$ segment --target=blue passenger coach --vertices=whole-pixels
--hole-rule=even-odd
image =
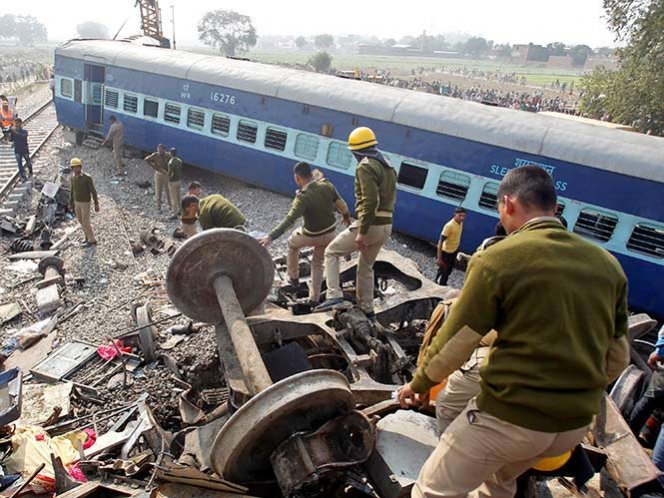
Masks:
[[[82,133],[106,131],[110,115],[116,115],[124,123],[126,144],[152,151],[158,142],[176,147],[186,162],[292,196],[293,188],[291,170],[294,161],[305,160],[321,169],[338,187],[347,202],[353,200],[354,159],[346,147],[347,134],[356,126],[369,126],[376,132],[380,146],[399,173],[399,189],[395,220],[396,230],[427,241],[436,241],[441,228],[458,205],[469,211],[461,248],[469,252],[492,233],[497,219],[496,194],[499,181],[510,169],[527,164],[539,165],[552,175],[560,198],[559,211],[569,223],[569,228],[611,251],[620,260],[630,279],[630,307],[664,316],[664,139],[546,116],[494,107],[429,94],[249,62],[114,41],[79,41],[69,41],[56,49],[56,106],[59,122]]]

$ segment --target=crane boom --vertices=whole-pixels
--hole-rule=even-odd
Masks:
[[[159,41],[162,47],[170,47],[170,41],[164,37],[163,33],[161,15],[161,10],[159,6],[158,0],[136,0],[136,5],[140,7],[141,23],[141,28],[144,35]]]

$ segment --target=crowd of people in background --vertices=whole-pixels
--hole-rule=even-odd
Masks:
[[[32,81],[43,80],[48,80],[51,71],[49,67],[43,63],[10,57],[0,57],[0,93],[13,89],[18,85],[26,84]]]

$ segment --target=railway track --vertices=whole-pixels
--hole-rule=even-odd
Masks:
[[[56,118],[55,106],[51,99],[24,119],[24,126],[29,132],[28,142],[29,144],[30,156],[33,161],[33,171],[36,176],[39,169],[39,165],[35,164],[34,159],[36,155],[41,148],[47,141],[59,125]],[[11,142],[4,142],[0,144],[0,203],[4,203],[7,198],[14,188],[19,182],[18,169]]]

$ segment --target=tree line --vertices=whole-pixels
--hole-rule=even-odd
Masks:
[[[0,17],[0,38],[7,39],[16,39],[19,44],[25,46],[31,46],[38,43],[47,41],[48,35],[46,26],[38,21],[34,16],[26,15],[21,15],[5,14]]]

